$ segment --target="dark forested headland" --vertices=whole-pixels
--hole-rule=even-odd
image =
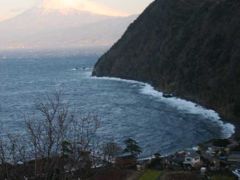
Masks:
[[[137,80],[147,82],[151,84],[156,88],[169,93],[173,93],[177,96],[191,100],[218,111],[225,118],[230,119],[240,120],[240,36],[239,30],[240,28],[240,0],[155,0],[140,16],[135,22],[130,25],[127,31],[119,41],[106,53],[100,58],[93,71],[93,75],[100,76],[111,76]]]

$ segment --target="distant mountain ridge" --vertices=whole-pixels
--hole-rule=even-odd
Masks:
[[[189,99],[216,110],[225,118],[229,119],[240,120],[240,35],[239,31],[240,27],[240,0],[155,0],[134,23],[130,25],[127,31],[119,41],[105,54],[98,60],[92,75],[101,76],[111,76],[137,80],[151,83],[153,86],[162,91],[173,93],[177,96]]]
[[[0,23],[0,49],[23,48],[63,48],[69,48],[74,47],[74,48],[90,46],[110,46],[121,37],[127,27],[137,16],[119,17],[100,15],[85,11],[81,11],[74,9],[67,9],[64,11],[53,9],[33,8],[11,19],[1,22]],[[96,26],[100,26],[99,30]],[[109,34],[108,38],[105,34]]]

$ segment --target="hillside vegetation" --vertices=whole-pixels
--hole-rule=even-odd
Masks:
[[[240,31],[240,0],[155,0],[143,13],[135,22],[131,24],[126,32],[120,40],[105,54],[100,58],[93,71],[93,75],[100,76],[111,76],[142,81],[152,84],[155,88],[165,92],[170,92],[180,97],[192,100],[213,109],[217,110],[224,118],[229,119],[240,120]]]

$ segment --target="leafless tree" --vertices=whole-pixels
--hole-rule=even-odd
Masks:
[[[26,143],[19,134],[9,134],[5,136],[7,137],[1,137],[0,142],[0,157],[1,163],[0,161],[1,166],[0,173],[0,178],[9,179],[15,179],[19,178],[19,173],[18,169],[14,168],[15,167],[19,165],[22,165],[23,168],[21,169],[24,169],[24,162],[26,162],[28,158],[27,155],[27,150]]]
[[[68,127],[72,122],[72,116],[69,116],[68,110],[68,106],[63,102],[62,97],[62,92],[57,92],[51,95],[48,95],[42,100],[36,104],[36,109],[40,114],[27,119],[26,122],[27,134],[30,139],[31,145],[35,160],[35,176],[39,173],[44,173],[38,170],[42,169],[46,173],[53,175],[56,168],[60,168],[58,164],[60,160],[59,158],[59,154],[62,150],[62,143],[68,139],[67,135]],[[37,167],[39,162],[43,167]]]
[[[122,150],[122,149],[114,140],[113,138],[112,140],[104,144],[103,145],[102,149],[104,157],[104,158],[106,161],[111,163],[112,162],[113,162],[114,157],[119,154]]]
[[[7,147],[6,142],[1,136],[0,143],[0,162],[1,166],[0,173],[0,178],[4,179],[9,177],[9,175],[7,163]]]
[[[78,118],[71,113],[70,114],[68,106],[62,99],[63,94],[60,91],[51,95],[47,95],[44,101],[42,99],[36,106],[36,108],[39,113],[26,120],[27,136],[31,144],[31,148],[35,161],[35,177],[39,174],[50,174],[46,177],[51,177],[56,176],[56,169],[63,171],[66,164],[72,169],[81,169],[86,167],[91,168],[91,157],[93,153],[93,145],[95,141],[97,129],[100,127],[99,119],[96,115],[90,114]]]
[[[69,130],[68,137],[72,137],[69,140],[72,146],[72,152],[71,157],[72,161],[70,163],[72,169],[75,169],[82,170],[82,174],[88,174],[94,164],[95,156],[97,152],[97,146],[99,145],[98,140],[99,139],[95,136],[97,131],[100,126],[100,122],[99,117],[95,115],[90,113],[88,115],[82,116],[78,118],[74,117]]]
[[[91,113],[79,117],[70,112],[68,104],[63,101],[63,92],[57,92],[41,98],[36,104],[36,113],[31,116],[27,116],[25,123],[26,125],[26,134],[8,134],[0,139],[0,179],[19,179],[21,174],[21,179],[25,176],[29,176],[42,179],[65,179],[65,172],[69,173],[72,172],[79,175],[79,177],[87,177],[91,170],[92,166],[96,165],[96,160],[100,155],[100,142],[96,135],[97,131],[100,126],[100,122],[99,117]]]

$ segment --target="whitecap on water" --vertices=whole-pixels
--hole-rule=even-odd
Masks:
[[[218,124],[221,128],[222,126],[223,138],[228,138],[232,136],[235,132],[235,126],[229,123],[224,123],[221,119],[218,113],[213,110],[207,109],[193,102],[182,99],[176,97],[168,98],[163,97],[163,93],[156,90],[151,86],[152,85],[147,84],[141,89],[141,93],[144,94],[153,96],[161,99],[161,101],[165,102],[181,111],[184,111],[191,114],[195,114],[204,116],[206,118],[210,119]]]
[[[177,109],[180,111],[183,111],[187,113],[192,114],[201,115],[213,121],[219,125],[222,128],[223,138],[228,138],[232,136],[235,132],[235,126],[229,123],[226,123],[222,121],[218,113],[213,110],[207,109],[193,102],[182,99],[175,97],[167,98],[163,97],[163,93],[158,91],[154,89],[154,87],[149,84],[133,80],[128,80],[119,78],[109,77],[91,77],[91,73],[88,73],[87,76],[92,78],[93,79],[109,80],[114,81],[119,81],[128,83],[132,83],[141,85],[140,93],[143,94],[152,96],[157,98],[162,102],[164,102]]]

